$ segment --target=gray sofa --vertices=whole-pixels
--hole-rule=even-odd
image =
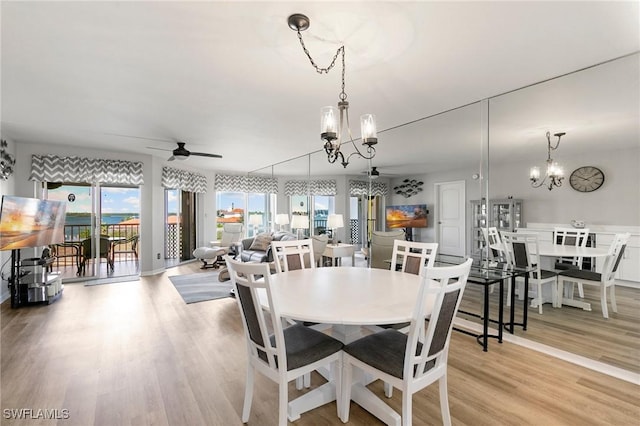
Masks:
[[[241,243],[240,260],[244,262],[273,262],[270,243],[266,250],[262,250],[250,249],[254,241],[254,237],[250,237],[242,240]],[[281,231],[271,233],[272,239],[274,241],[282,241],[297,240],[297,236],[289,232]]]

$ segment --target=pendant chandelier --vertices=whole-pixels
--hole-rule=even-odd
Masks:
[[[554,147],[551,145],[550,132],[546,133],[548,145],[548,157],[546,161],[547,165],[546,173],[544,178],[540,179],[540,168],[536,166],[531,168],[530,175],[531,185],[535,188],[543,186],[551,190],[555,187],[560,187],[564,178],[564,174],[562,168],[551,157],[551,151],[556,150],[559,146],[561,137],[567,133],[562,132],[554,134],[558,139]]]
[[[376,154],[375,147],[377,143],[377,132],[374,114],[366,114],[360,117],[362,145],[366,152],[362,153],[354,142],[350,126],[348,109],[349,104],[345,90],[345,49],[344,45],[338,48],[329,66],[323,68],[316,65],[304,43],[301,32],[307,30],[310,24],[309,18],[302,14],[294,14],[288,17],[288,24],[291,29],[296,31],[302,48],[312,65],[319,74],[326,74],[334,67],[339,56],[341,57],[342,69],[342,84],[337,107],[329,106],[321,108],[321,138],[324,142],[324,149],[327,154],[327,158],[330,163],[334,163],[339,159],[341,164],[346,168],[352,155],[357,155],[368,160],[372,159]],[[343,141],[342,133],[346,130],[348,137],[347,141],[352,143],[356,151],[346,157],[341,150]]]

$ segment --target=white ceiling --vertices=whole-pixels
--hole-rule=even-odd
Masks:
[[[220,171],[251,171],[320,149],[319,107],[337,103],[340,86],[339,68],[324,76],[316,73],[303,53],[295,32],[287,28],[287,16],[297,12],[310,16],[311,28],[302,34],[313,57],[320,66],[326,66],[340,45],[346,45],[346,86],[355,136],[359,137],[359,116],[366,112],[376,113],[379,132],[378,152],[373,165],[408,173],[430,169],[463,165],[466,150],[472,162],[478,155],[476,148],[480,140],[481,105],[477,104],[393,130],[383,130],[636,52],[632,57],[490,100],[491,145],[508,155],[534,141],[545,149],[544,132],[566,131],[566,149],[585,149],[591,141],[602,142],[604,135],[620,134],[624,144],[638,143],[640,15],[639,2],[208,2],[1,2],[2,35],[2,138],[16,142],[70,145],[142,153],[167,158],[171,153],[150,148],[173,149],[177,140],[185,141],[189,150],[222,154],[224,159],[189,157],[189,166]],[[314,157],[313,174],[342,172],[342,167]],[[347,167],[354,174],[367,166],[361,159]]]

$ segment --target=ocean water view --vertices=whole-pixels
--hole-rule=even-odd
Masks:
[[[117,224],[129,219],[138,218],[138,214],[134,213],[118,213],[116,214],[103,214],[102,217],[101,224]],[[91,221],[90,222],[91,218],[90,214],[76,213],[67,213],[65,220],[65,225],[90,225]]]
[[[91,224],[91,215],[87,213],[67,213],[65,220],[65,241],[77,241],[87,237],[89,233],[89,228]],[[101,225],[116,225],[130,219],[139,218],[138,213],[108,213],[106,214],[102,214]]]

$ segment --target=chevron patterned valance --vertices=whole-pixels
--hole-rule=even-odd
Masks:
[[[337,194],[337,187],[336,180],[291,180],[285,182],[285,195],[289,196],[294,195],[326,195],[328,196]]]
[[[162,185],[164,188],[177,189],[190,192],[199,193],[207,193],[207,180],[205,176],[192,172],[184,170],[167,167],[163,167],[162,172]]]
[[[349,180],[350,194],[352,196],[365,195],[369,195],[369,182],[365,181],[353,180]],[[388,193],[388,188],[386,183],[380,182],[371,182],[371,195],[376,196],[386,196]]]
[[[217,192],[231,192],[254,193],[261,193],[276,194],[278,191],[277,179],[273,178],[261,176],[231,175],[216,174],[215,179],[215,187]]]
[[[120,184],[143,185],[143,163],[135,162],[120,160],[96,159],[76,157],[60,157],[53,155],[32,155],[30,180],[50,182]]]

